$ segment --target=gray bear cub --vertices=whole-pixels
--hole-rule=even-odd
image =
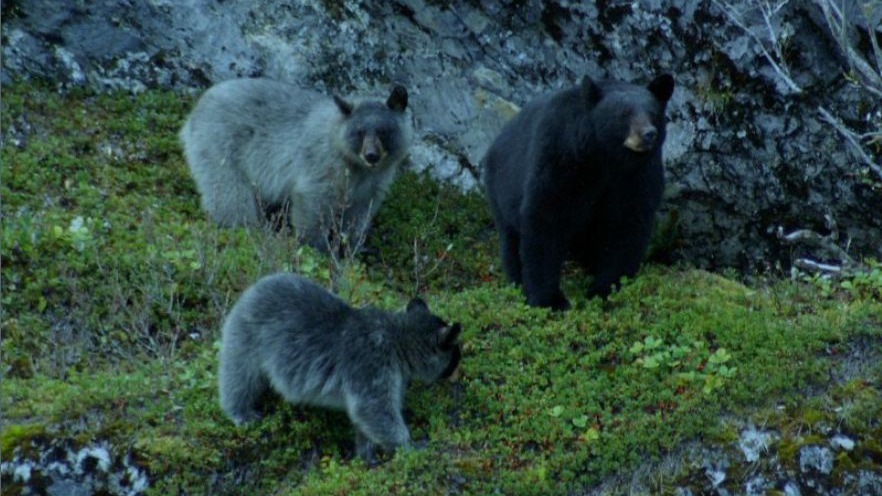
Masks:
[[[202,209],[222,226],[259,225],[269,212],[283,211],[299,235],[316,248],[326,249],[329,230],[335,228],[351,240],[360,240],[383,199],[399,165],[406,156],[412,133],[405,111],[408,97],[405,87],[395,86],[385,103],[368,101],[355,106],[343,100],[266,79],[238,79],[220,83],[208,89],[199,100],[179,134],[185,157],[201,197]]]
[[[260,417],[254,407],[258,397],[270,386],[289,402],[345,410],[355,427],[357,453],[369,462],[377,445],[389,450],[410,445],[410,436],[402,416],[405,389],[411,378],[428,381],[454,377],[462,354],[458,342],[459,324],[449,325],[430,312],[425,302],[418,298],[411,300],[404,313],[390,313],[371,308],[355,309],[317,284],[296,275],[281,273],[264,277],[246,290],[230,312],[223,326],[219,373],[220,405],[237,425]]]

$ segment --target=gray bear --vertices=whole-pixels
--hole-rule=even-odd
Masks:
[[[410,301],[405,312],[396,314],[369,308],[353,309],[340,299],[309,280],[292,274],[279,273],[265,277],[245,291],[228,316],[223,327],[219,374],[220,405],[237,425],[260,417],[255,408],[258,397],[270,386],[291,403],[345,410],[355,427],[358,455],[371,462],[376,444],[388,450],[410,446],[410,436],[402,416],[405,389],[411,378],[428,381],[455,377],[461,355],[457,337],[460,331],[459,324],[449,325],[430,312],[425,302],[417,298]]]
[[[408,98],[406,89],[396,85],[385,103],[369,101],[354,106],[337,97],[330,97],[266,79],[238,79],[220,83],[208,89],[198,102],[180,132],[184,153],[201,198],[202,209],[221,226],[256,225],[265,220],[267,213],[282,210],[301,237],[316,248],[326,249],[329,231],[336,228],[353,243],[360,240],[383,199],[399,165],[406,156],[412,132],[405,110]]]

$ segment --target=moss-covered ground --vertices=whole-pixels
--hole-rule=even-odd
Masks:
[[[518,290],[505,283],[496,259],[495,234],[482,196],[463,193],[410,172],[400,176],[381,211],[365,252],[354,259],[332,260],[297,245],[287,232],[215,228],[200,212],[196,190],[181,156],[176,133],[194,98],[180,93],[151,91],[140,94],[59,93],[32,83],[18,83],[2,92],[2,315],[2,460],[27,456],[42,445],[60,440],[74,446],[106,440],[116,456],[129,456],[149,474],[150,494],[347,494],[573,494],[674,451],[686,441],[729,439],[725,418],[763,416],[781,428],[805,433],[820,420],[844,423],[866,443],[848,463],[879,468],[880,367],[859,376],[837,381],[843,350],[879,347],[882,340],[882,275],[863,276],[839,283],[766,279],[749,287],[733,279],[685,267],[647,266],[606,302],[579,297],[589,276],[569,267],[564,286],[575,307],[564,314],[526,307]],[[288,405],[272,395],[266,398],[264,420],[238,429],[224,417],[217,403],[216,368],[220,322],[240,292],[263,274],[290,269],[320,281],[354,304],[396,309],[418,292],[439,315],[463,323],[463,377],[459,382],[411,386],[405,417],[420,448],[369,467],[353,456],[352,431],[343,413]],[[810,399],[821,391],[848,405],[847,415]],[[3,474],[3,488],[16,488],[11,475]]]

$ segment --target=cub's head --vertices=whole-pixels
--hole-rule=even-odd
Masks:
[[[335,96],[334,101],[345,119],[341,136],[343,152],[351,162],[367,169],[379,168],[396,162],[404,157],[410,141],[410,130],[404,113],[408,102],[408,91],[403,86],[395,85],[385,103],[374,101],[367,101],[355,106]]]
[[[649,85],[645,86],[613,81],[597,83],[586,76],[581,84],[582,95],[588,102],[599,145],[613,154],[630,153],[641,155],[655,153],[665,140],[665,107],[673,92],[674,82],[672,76],[665,74],[655,78]]]
[[[405,363],[411,370],[413,376],[423,381],[432,381],[445,378],[454,381],[458,378],[458,367],[461,357],[461,348],[457,339],[461,330],[459,323],[449,324],[430,312],[426,303],[421,298],[414,298],[408,304],[404,314],[405,330],[399,350]]]

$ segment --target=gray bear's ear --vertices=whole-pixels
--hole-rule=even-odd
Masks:
[[[345,101],[341,98],[335,95],[334,94],[333,100],[340,110],[344,117],[348,117],[352,112],[353,108],[352,105]]]
[[[393,88],[391,93],[386,102],[387,107],[396,112],[403,112],[407,106],[408,100],[408,94],[406,89],[400,85],[393,86]]]
[[[452,348],[461,331],[461,327],[459,323],[455,323],[452,325],[445,326],[439,329],[438,339],[439,347],[443,350],[448,350]]]
[[[406,312],[411,312],[419,310],[422,311],[428,311],[428,307],[425,301],[418,297],[414,297],[416,298],[411,299],[406,308]]]
[[[655,78],[648,86],[649,91],[654,95],[656,99],[665,104],[670,98],[674,89],[674,80],[672,76],[668,74],[664,74]]]
[[[601,88],[587,75],[582,78],[581,86],[584,97],[588,104],[592,106],[601,100],[602,96]]]

